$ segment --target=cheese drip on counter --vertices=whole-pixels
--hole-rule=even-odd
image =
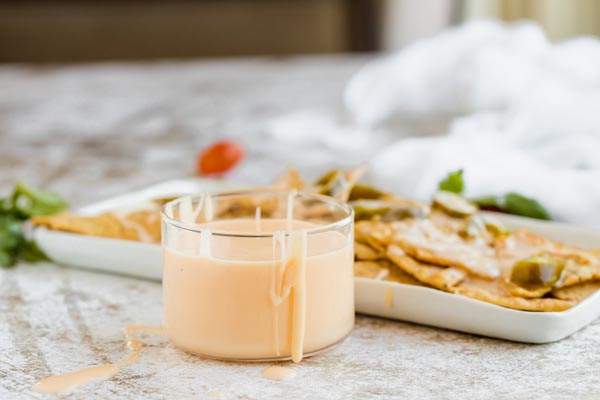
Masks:
[[[59,375],[51,376],[42,379],[33,386],[32,390],[39,393],[54,394],[64,393],[97,381],[110,379],[119,373],[121,368],[131,364],[139,359],[140,353],[143,345],[139,340],[134,337],[134,332],[143,331],[162,334],[164,328],[138,325],[134,325],[123,328],[127,342],[127,346],[129,350],[129,354],[127,358],[118,363],[95,366],[87,368],[77,371]]]

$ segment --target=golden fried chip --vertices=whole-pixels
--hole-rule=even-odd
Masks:
[[[394,235],[398,232],[408,230],[412,224],[412,220],[408,220],[392,222],[372,221],[360,221],[355,224],[355,240],[367,244],[373,248],[383,253],[386,251],[387,246],[393,242]]]
[[[383,253],[374,249],[368,245],[357,241],[354,241],[354,252],[356,260],[368,261],[372,261],[380,259],[383,257]]]
[[[33,225],[44,226],[50,229],[93,236],[139,241],[153,243],[159,243],[161,236],[161,222],[158,210],[148,210],[144,209],[128,213],[103,213],[96,216],[84,216],[66,213],[43,217],[41,216],[31,218]]]
[[[383,279],[383,277],[389,274],[389,269],[382,263],[371,261],[354,261],[354,276],[372,279]]]
[[[355,241],[367,244],[377,251],[384,252],[389,241],[392,237],[393,231],[390,225],[384,222],[366,221],[360,221],[355,224]]]
[[[155,210],[140,210],[127,214],[121,222],[127,225],[134,227],[138,233],[138,240],[151,243],[160,243],[161,239],[161,220],[159,211]]]
[[[525,311],[545,311],[545,312],[566,310],[577,303],[571,300],[565,300],[550,298],[525,298],[508,295],[503,295],[497,292],[487,290],[475,287],[466,287],[460,286],[452,289],[453,293],[505,307]]]
[[[554,256],[562,257],[576,261],[579,264],[586,265],[595,263],[599,258],[591,252],[580,249],[575,247],[545,239],[533,233],[523,229],[519,229],[511,234],[498,237],[495,239],[494,244],[498,257],[503,258],[511,259],[516,261],[532,257],[541,253],[545,253]]]
[[[506,285],[509,292],[513,295],[518,297],[529,298],[539,298],[550,292],[553,288],[551,286],[545,287],[539,287],[531,289],[522,287],[515,284],[511,282],[507,282]]]
[[[394,282],[419,286],[426,286],[397,267],[397,266],[386,260],[381,260],[376,262],[372,261],[356,261],[354,264],[355,277],[361,277]]]
[[[426,284],[442,290],[448,290],[462,281],[467,276],[466,271],[452,267],[444,267],[422,263],[410,257],[399,247],[394,245],[390,245],[387,250],[387,257],[397,266],[402,270],[415,278],[419,281]]]
[[[413,285],[418,286],[429,286],[419,281],[398,267],[398,266],[387,260],[384,260],[384,265],[386,265],[390,272],[385,276],[383,278],[384,281],[390,281],[400,283]]]
[[[594,253],[570,246],[545,239],[525,230],[519,230],[509,235],[496,238],[494,244],[498,258],[502,266],[503,272],[503,279],[510,284],[510,274],[514,265],[517,261],[533,257],[543,253],[565,260],[565,266],[561,278],[553,287],[560,288],[594,280],[600,280],[600,259]],[[551,287],[546,290],[538,289],[533,292],[515,285],[509,285],[512,289],[513,294],[528,297],[540,297],[551,290]]]
[[[132,227],[124,225],[121,220],[111,213],[105,213],[95,216],[83,216],[67,213],[62,213],[51,216],[41,216],[33,217],[31,220],[34,225],[44,226],[50,229],[93,236],[122,239],[131,240],[139,240],[139,236],[137,230]]]
[[[287,199],[279,199],[273,196],[267,195],[259,196],[261,195],[252,196],[248,190],[248,196],[240,196],[224,197],[214,204],[214,217],[218,219],[243,218],[253,218],[256,214],[259,207],[262,218],[285,218],[286,214],[286,204]],[[196,222],[206,222],[203,213],[200,213],[200,217]],[[273,189],[265,189],[265,194],[267,191]],[[244,194],[245,190],[238,192]]]
[[[281,176],[277,178],[272,186],[278,189],[289,190],[295,189],[299,191],[303,189],[305,185],[304,181],[296,169],[292,168],[288,168]]]
[[[433,225],[439,229],[444,232],[457,234],[461,232],[466,230],[467,226],[467,218],[463,217],[458,217],[452,216],[436,208],[433,208],[430,213],[429,218]]]
[[[466,241],[456,234],[448,234],[435,227],[429,220],[413,220],[409,229],[404,226],[399,230],[394,230],[393,243],[399,246],[409,255],[423,262],[449,267],[456,267],[461,268],[475,275],[487,278],[497,278],[500,274],[500,266],[493,250],[484,242]]]
[[[592,281],[561,288],[559,289],[555,289],[551,292],[553,296],[559,299],[568,300],[572,300],[580,302],[597,291],[600,287],[600,282],[596,281]]]
[[[566,287],[586,282],[600,280],[600,260],[596,260],[592,263],[588,265],[583,265],[573,260],[568,260],[564,269],[562,280],[555,285],[555,288],[559,288]]]
[[[574,301],[548,298],[528,298],[512,295],[505,282],[499,279],[491,280],[483,279],[475,277],[468,277],[453,289],[453,293],[462,295],[501,306],[526,311],[561,311],[572,307],[575,303]]]

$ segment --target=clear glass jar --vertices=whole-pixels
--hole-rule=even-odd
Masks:
[[[303,355],[311,355],[342,341],[350,332],[354,323],[353,246],[353,211],[348,205],[325,196],[273,191],[246,191],[180,198],[164,205],[162,216],[164,325],[170,340],[184,351],[214,358],[234,360],[300,360]]]

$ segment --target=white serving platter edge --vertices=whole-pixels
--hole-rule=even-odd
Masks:
[[[600,315],[600,290],[572,309],[561,312],[527,312],[510,309],[433,289],[371,279],[355,278],[355,303],[357,312],[361,313],[508,340],[530,343],[546,343],[563,339],[589,324]],[[38,228],[34,232],[34,237],[42,249],[57,263],[69,266],[149,279],[160,280],[162,276],[162,257],[160,245],[156,245],[116,239],[100,238]],[[226,181],[194,178],[167,182],[80,208],[78,212],[91,215],[105,211],[134,206],[148,199],[176,194],[211,192],[243,187]],[[549,238],[586,248],[600,247],[600,232],[559,223],[538,221],[514,216],[495,215],[510,228],[522,227]]]

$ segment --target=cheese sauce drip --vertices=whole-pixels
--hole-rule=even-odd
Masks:
[[[39,393],[54,394],[64,393],[85,385],[101,380],[107,380],[117,375],[122,367],[129,365],[138,360],[143,345],[139,340],[134,337],[134,332],[141,331],[156,333],[161,334],[164,332],[162,327],[156,327],[136,325],[132,325],[123,329],[127,342],[129,353],[127,358],[118,363],[95,366],[69,373],[47,377],[40,380],[33,386],[32,390]]]
[[[278,246],[280,250],[280,262],[274,262],[273,269],[271,291],[271,299],[273,306],[274,347],[276,356],[280,356],[279,333],[279,306],[287,299],[291,300],[292,314],[292,328],[290,340],[291,356],[295,363],[302,361],[306,320],[306,268],[307,246],[307,233],[303,230],[290,232],[287,247],[285,243],[285,233],[281,231],[275,233],[273,243],[274,253]]]

